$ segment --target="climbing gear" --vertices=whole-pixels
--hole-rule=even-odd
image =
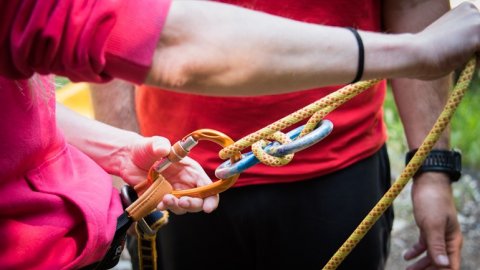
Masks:
[[[263,148],[260,148],[255,151],[263,151],[275,157],[282,157],[305,149],[318,142],[330,134],[333,128],[332,122],[328,120],[323,120],[319,126],[314,130],[303,137],[295,140],[298,137],[305,126],[300,126],[286,134],[291,141],[285,144],[280,144],[277,142],[273,142]],[[249,152],[249,153],[242,155],[242,159],[232,164],[230,161],[226,161],[219,166],[215,171],[215,176],[220,179],[227,178],[240,173],[257,164],[261,161],[257,156],[261,156],[260,153]],[[268,163],[263,159],[262,157],[262,163]]]
[[[164,226],[168,221],[168,211],[153,210],[152,212],[141,220],[142,222],[137,222],[135,228],[137,236],[137,248],[139,263],[139,269],[150,269],[157,270],[157,258],[156,239],[158,230]]]
[[[121,197],[125,210],[117,219],[117,226],[114,238],[107,253],[104,257],[102,261],[95,265],[95,269],[104,269],[111,268],[117,264],[125,244],[127,230],[135,221],[138,240],[138,244],[139,260],[141,269],[149,268],[156,269],[156,248],[155,241],[157,232],[168,220],[168,212],[155,210],[157,205],[165,195],[170,193],[177,197],[188,196],[204,198],[222,192],[232,186],[237,180],[239,175],[233,175],[227,178],[216,181],[209,185],[185,190],[173,190],[172,186],[165,179],[160,173],[174,162],[177,162],[187,156],[190,150],[202,140],[210,141],[225,147],[233,143],[233,140],[223,133],[214,130],[206,129],[202,129],[191,133],[173,145],[169,154],[166,158],[160,160],[154,163],[150,169],[146,180],[133,188],[127,185],[121,189]],[[229,160],[233,163],[241,158],[240,152]]]
[[[348,85],[281,119],[235,142],[226,135],[214,130],[204,129],[193,132],[174,145],[168,157],[154,164],[148,174],[148,178],[136,190],[141,194],[139,198],[131,204],[119,218],[119,225],[116,230],[122,229],[125,224],[140,220],[151,212],[166,194],[170,193],[177,197],[185,196],[200,197],[204,198],[224,191],[234,184],[240,173],[258,161],[275,166],[281,166],[290,162],[297,147],[294,142],[314,131],[326,115],[347,101],[378,83],[380,79],[375,79]],[[434,126],[400,176],[350,236],[332,257],[323,269],[336,269],[345,258],[371,228],[378,219],[391,204],[421,165],[447,125],[465,92],[473,75],[476,60],[472,59],[468,63],[453,91],[444,110],[439,117]],[[201,140],[206,140],[214,142],[224,147],[219,153],[221,159],[230,159],[229,163],[221,164],[215,174],[221,176],[220,180],[206,186],[183,190],[174,190],[171,186],[163,177],[160,172],[173,162],[181,160]],[[279,131],[298,123],[297,122],[310,117],[305,125],[289,134],[284,134]],[[236,161],[242,160],[241,151],[252,145],[252,153],[242,156],[248,160],[235,166]],[[264,140],[273,139],[287,146],[280,147],[275,143],[269,144]],[[280,152],[287,155],[282,158]],[[300,135],[292,135],[298,131]],[[228,176],[225,180],[223,176]]]
[[[304,127],[299,136],[300,138],[311,132],[326,115],[350,99],[368,89],[380,81],[376,79],[375,80],[361,81],[352,85],[348,85],[298,110],[263,128],[240,139],[234,143],[222,149],[219,154],[220,158],[225,159],[229,158],[233,155],[240,152],[254,143],[263,139],[266,139],[274,133],[291,126],[308,117],[310,117]]]
[[[222,133],[214,130],[206,129],[200,129],[188,135],[173,145],[169,154],[167,157],[158,161],[153,164],[148,173],[147,180],[136,186],[135,191],[142,193],[161,177],[160,173],[174,162],[178,162],[187,155],[193,147],[197,145],[200,140],[205,140],[213,142],[225,147],[233,142],[229,137]],[[157,261],[156,238],[159,229],[168,222],[168,211],[163,211],[153,210],[150,214],[138,221],[135,227],[138,241],[137,247],[140,269],[157,269]],[[190,196],[205,197],[222,192],[230,187],[238,179],[238,175],[233,175],[222,180],[217,181],[208,186],[185,190],[178,191],[172,190],[172,194],[178,197],[185,196]],[[232,157],[231,161],[234,162],[241,156]]]

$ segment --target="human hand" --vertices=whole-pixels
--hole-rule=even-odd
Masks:
[[[154,162],[165,157],[169,154],[171,147],[170,143],[166,138],[155,136],[153,137],[140,137],[135,140],[134,143],[126,147],[126,153],[124,153],[124,160],[122,164],[121,176],[128,184],[135,185],[146,179],[148,171]],[[174,189],[181,189],[192,188],[206,185],[212,182],[198,163],[190,158],[186,157],[180,161],[173,163],[162,172],[162,176],[171,183]],[[203,211],[209,213],[217,208],[219,200],[218,194],[203,199],[185,196],[177,198],[171,194],[166,194],[157,207],[161,210],[170,210],[176,214],[183,214],[189,212],[196,212]]]
[[[418,242],[405,252],[404,259],[410,260],[424,256],[407,268],[409,270],[432,269],[449,269],[456,270],[460,269],[461,257],[461,249],[463,238],[457,218],[449,179],[443,173],[424,173],[415,180],[412,189],[412,198],[414,206],[414,215],[420,234]]]
[[[417,49],[419,62],[422,63],[413,69],[412,77],[423,79],[433,79],[446,75],[451,71],[460,67],[476,54],[478,56],[480,49],[480,13],[473,3],[466,2],[461,4],[447,13],[422,31],[416,34],[413,40],[418,45],[413,47]]]

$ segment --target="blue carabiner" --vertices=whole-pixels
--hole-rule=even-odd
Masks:
[[[300,151],[311,146],[320,141],[330,134],[333,128],[333,123],[328,120],[322,120],[318,126],[311,132],[296,140],[305,126],[303,125],[292,130],[286,134],[293,141],[287,144],[281,144],[277,142],[273,142],[266,146],[264,149],[267,153],[273,156],[282,156]],[[233,164],[228,160],[221,164],[215,171],[216,178],[225,179],[234,175],[239,174],[260,162],[254,155],[252,151],[242,155],[242,158]]]

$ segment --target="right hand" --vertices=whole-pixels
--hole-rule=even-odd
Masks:
[[[158,136],[148,137],[136,136],[136,138],[131,140],[131,144],[124,147],[119,156],[123,158],[122,169],[119,176],[129,184],[133,186],[141,182],[146,179],[148,171],[155,161],[165,157],[169,154],[171,147],[170,142],[165,138]],[[189,157],[186,157],[180,161],[172,163],[169,167],[165,169],[162,173],[166,180],[171,183],[174,189],[184,189],[193,188],[210,184],[212,181],[198,163]],[[177,198],[171,194],[166,194],[157,207],[160,210],[169,210],[176,214],[183,214],[189,212],[198,212],[202,211],[209,213],[213,211],[217,208],[219,201],[219,195],[217,194],[204,198],[197,198],[186,196]]]
[[[418,56],[421,64],[411,70],[415,72],[410,76],[422,79],[434,79],[446,75],[453,70],[462,66],[472,57],[479,54],[480,50],[480,13],[473,3],[465,2],[450,11],[419,33],[414,36],[414,40],[418,45]],[[477,56],[477,64],[479,58]]]

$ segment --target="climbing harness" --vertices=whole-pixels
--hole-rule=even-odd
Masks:
[[[118,219],[117,231],[125,232],[133,222],[137,220],[137,231],[142,231],[148,235],[153,235],[166,222],[166,218],[155,226],[151,225],[156,223],[148,220],[147,215],[155,212],[156,206],[166,194],[170,193],[177,197],[187,196],[204,198],[224,191],[233,185],[243,171],[260,162],[272,166],[283,166],[292,160],[294,153],[308,147],[321,140],[331,132],[333,125],[330,121],[322,119],[329,113],[341,105],[379,82],[379,78],[350,84],[259,130],[246,136],[235,142],[225,134],[214,130],[206,129],[197,130],[173,145],[170,154],[165,158],[157,162],[150,168],[147,179],[129,192],[138,193],[139,198],[132,201],[125,211]],[[336,269],[371,228],[402,190],[421,165],[437,141],[452,117],[464,94],[473,76],[476,60],[472,59],[467,64],[451,94],[446,106],[433,127],[416,153],[396,181],[323,268],[329,270]],[[230,159],[218,167],[215,172],[219,180],[205,186],[184,190],[174,190],[160,173],[173,162],[177,162],[188,155],[189,151],[201,140],[211,141],[223,147],[219,153],[220,159]],[[279,131],[289,127],[309,117],[307,123],[285,134]],[[241,151],[251,146],[253,151],[243,155]],[[150,250],[154,249],[155,243],[150,242]],[[155,238],[144,237],[140,240],[151,239]],[[156,269],[156,263],[154,263],[152,269]]]

